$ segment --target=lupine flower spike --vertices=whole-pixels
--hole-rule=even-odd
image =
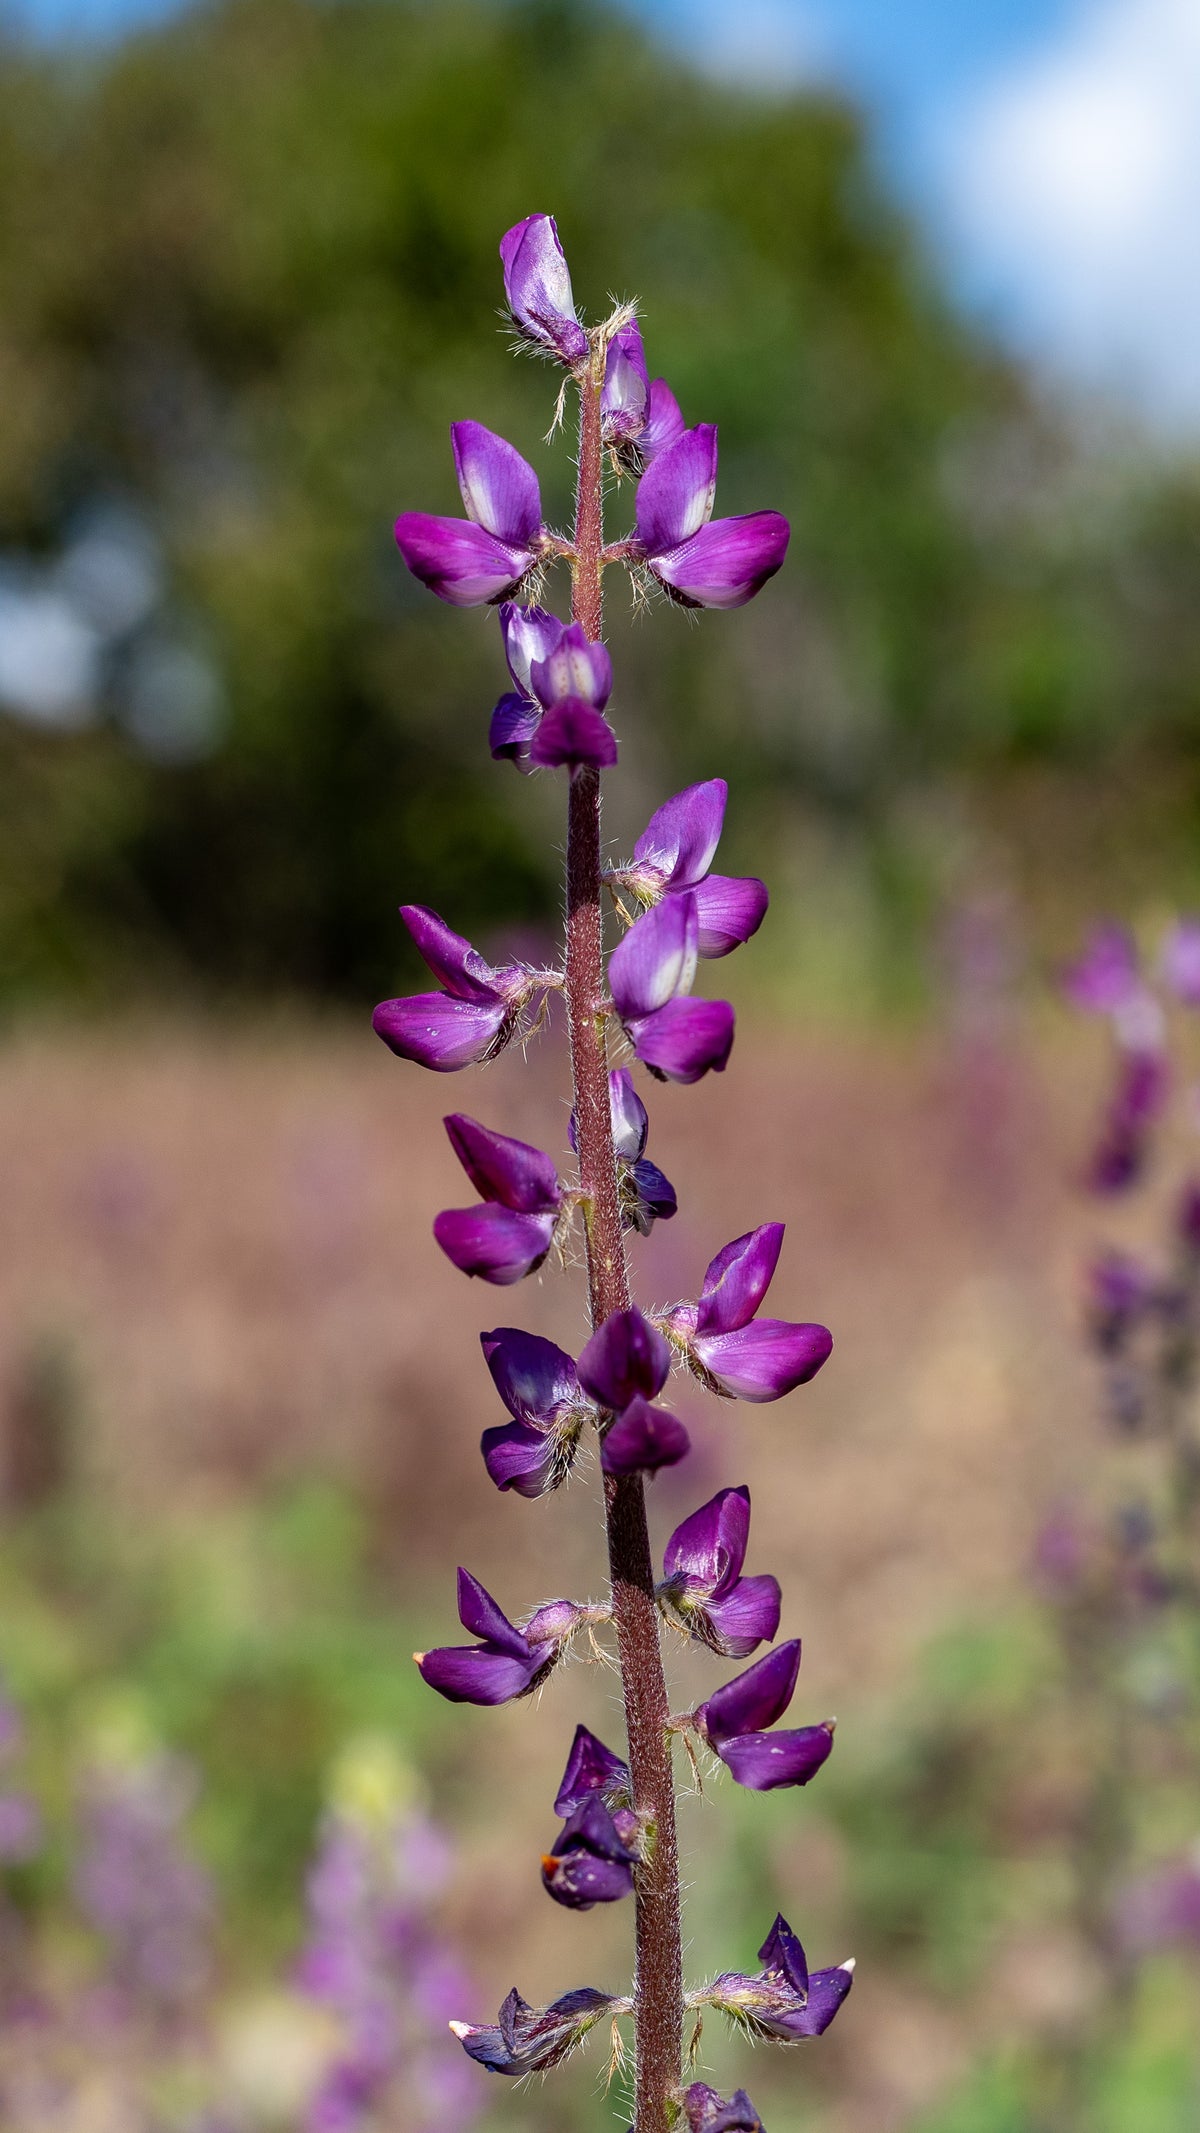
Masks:
[[[599,2027],[634,2023],[633,2082],[637,2133],[764,2133],[753,2103],[684,2076],[684,2012],[716,2004],[757,2036],[816,2036],[849,1990],[850,1966],[809,1977],[800,1945],[781,1918],[764,1945],[757,1977],[733,1972],[684,1995],[672,1743],[706,1746],[740,1784],[758,1792],[807,1785],[831,1752],[833,1722],[782,1729],[801,1658],[798,1638],[776,1645],[783,1599],[773,1575],[743,1572],[749,1543],[750,1491],[723,1487],[674,1528],[653,1590],[646,1481],[687,1457],[690,1433],[664,1398],[673,1363],[720,1397],[773,1402],[813,1377],[831,1353],[825,1327],[758,1316],[779,1257],[784,1227],[769,1222],[726,1245],[710,1263],[698,1299],[651,1313],[634,1301],[627,1253],[678,1205],[674,1186],[646,1153],[650,1126],[641,1080],[688,1085],[728,1067],[735,1030],[730,1004],[693,995],[700,961],[721,958],[756,935],[769,903],[763,881],[712,872],[729,794],[716,775],[676,793],[656,809],[626,864],[603,871],[600,778],[617,763],[613,668],[603,631],[602,576],[618,565],[687,607],[736,608],[750,599],[784,563],[789,526],[775,510],[714,520],[718,432],[709,422],[689,428],[665,379],[651,377],[633,304],[590,326],[580,313],[554,218],[535,212],[500,240],[505,302],[519,341],[558,366],[563,389],[579,387],[576,523],[567,538],[544,528],[538,472],[513,445],[472,420],[454,423],[451,437],[465,520],[405,512],[395,526],[400,553],[420,582],[452,606],[496,603],[507,684],[493,707],[488,742],[493,758],[562,777],[567,813],[566,958],[556,970],[493,962],[419,903],[401,913],[438,989],[379,1006],[374,1027],[395,1055],[441,1073],[485,1064],[540,1023],[552,990],[564,991],[571,1072],[570,1165],[462,1109],[446,1116],[446,1133],[478,1200],[436,1215],[435,1239],[462,1272],[504,1287],[549,1264],[575,1222],[586,1258],[589,1334],[576,1358],[541,1334],[506,1325],[482,1334],[483,1357],[504,1412],[481,1435],[485,1472],[499,1493],[538,1500],[557,1491],[590,1441],[599,1449],[612,1604],[553,1599],[515,1623],[469,1571],[458,1571],[458,1614],[473,1642],[416,1655],[423,1679],[450,1702],[483,1706],[519,1701],[542,1687],[577,1641],[600,1653],[596,1633],[615,1628],[628,1744],[624,1755],[578,1725],[553,1808],[562,1826],[540,1864],[549,1897],[574,1912],[631,1897],[637,1913],[637,1995],[573,1986],[535,2008],[513,1989],[493,2023],[451,2023],[469,2061],[507,2077],[552,2070]],[[670,1718],[660,1640],[667,1625],[724,1659],[767,1653],[681,1718]],[[631,528],[606,544],[603,518],[605,472],[635,478]],[[571,567],[570,614],[539,603],[557,561]],[[623,930],[606,956],[604,894]]]

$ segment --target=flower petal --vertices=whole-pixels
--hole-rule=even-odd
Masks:
[[[735,1658],[747,1656],[762,1642],[771,1642],[778,1631],[781,1612],[781,1593],[779,1583],[772,1575],[763,1574],[737,1579],[728,1589],[709,1598],[704,1607],[707,1632],[703,1640],[726,1656]]]
[[[723,1488],[675,1529],[664,1550],[664,1571],[667,1578],[684,1577],[696,1588],[711,1593],[740,1575],[748,1544],[751,1505],[748,1487]]]
[[[395,1054],[438,1072],[452,1072],[481,1060],[489,1053],[507,1018],[509,1012],[503,1000],[463,1000],[440,992],[382,1002],[373,1012],[373,1028]]]
[[[523,772],[529,768],[529,748],[542,716],[539,706],[518,693],[510,692],[500,698],[493,710],[489,726],[489,749],[494,760],[510,760]]]
[[[400,914],[423,960],[447,992],[465,1000],[490,1000],[496,998],[498,973],[465,938],[456,934],[439,915],[427,907],[406,905],[400,907]]]
[[[576,316],[569,271],[554,219],[547,214],[534,214],[506,232],[499,245],[506,299],[515,325],[525,337],[546,348],[570,367],[580,362],[588,353],[588,339]]]
[[[548,1423],[563,1409],[584,1404],[576,1367],[570,1356],[551,1341],[516,1328],[501,1328],[480,1335],[483,1353],[497,1391],[511,1415],[522,1421]]]
[[[642,336],[635,318],[618,331],[609,342],[601,402],[603,436],[606,444],[637,440],[645,425],[649,402],[649,385]]]
[[[713,521],[675,547],[649,556],[649,567],[662,584],[686,605],[725,610],[745,605],[782,566],[791,534],[787,519],[777,512],[767,511]],[[663,463],[656,460],[652,473]]]
[[[696,1329],[699,1334],[726,1333],[748,1325],[766,1294],[776,1270],[785,1232],[785,1224],[774,1222],[762,1225],[725,1245],[711,1260],[705,1274],[697,1311]]]
[[[616,946],[609,960],[609,982],[615,1004],[623,1020],[630,1021],[649,1016],[692,986],[696,966],[698,922],[694,896],[687,893],[667,898],[637,919]]]
[[[821,2035],[830,2025],[851,1989],[853,1982],[853,1967],[849,1963],[813,1973],[810,1978],[807,2002],[804,2007],[776,2020],[768,2020],[765,2025],[773,2034],[787,2041]]]
[[[618,1477],[640,1472],[653,1472],[680,1462],[690,1448],[690,1439],[684,1424],[669,1411],[653,1406],[639,1396],[634,1398],[604,1436],[601,1447],[601,1467],[605,1473]]]
[[[684,432],[675,442],[659,452],[639,481],[635,507],[636,537],[641,552],[652,560],[677,549],[700,531],[711,515],[716,487],[718,450],[716,425],[703,424]]]
[[[563,1191],[552,1158],[543,1151],[508,1136],[491,1131],[464,1114],[450,1114],[443,1121],[457,1157],[477,1191],[484,1198],[521,1214],[557,1212]]]
[[[539,483],[535,471],[512,444],[476,421],[463,421],[451,424],[451,437],[457,478],[469,519],[502,543],[519,550],[534,550],[541,536],[541,507]]]
[[[616,737],[602,714],[581,699],[569,698],[557,704],[543,716],[529,744],[529,762],[540,767],[567,767],[573,770],[582,765],[602,769],[612,767],[618,758]]]
[[[780,1913],[776,1918],[768,1935],[758,1952],[759,1961],[768,1974],[778,1979],[802,2000],[807,1996],[810,1981],[806,1957],[798,1937]]]
[[[643,1155],[648,1135],[648,1113],[635,1088],[632,1075],[628,1067],[611,1071],[609,1077],[610,1101],[615,1154],[633,1164]]]
[[[827,1760],[833,1744],[833,1730],[827,1724],[793,1730],[782,1729],[748,1733],[723,1740],[716,1750],[737,1783],[748,1789],[762,1791],[806,1785]]]
[[[553,1437],[526,1422],[512,1421],[486,1429],[482,1434],[480,1448],[489,1477],[500,1491],[510,1490],[532,1501],[549,1491],[562,1476]]]
[[[815,1376],[831,1354],[834,1340],[827,1328],[818,1324],[758,1319],[748,1326],[727,1334],[697,1337],[693,1352],[726,1393],[752,1403],[764,1403],[778,1399]]]
[[[678,890],[697,886],[709,870],[721,836],[728,795],[727,781],[721,777],[693,785],[677,794],[656,810],[634,848],[634,863],[648,863],[661,873],[666,885]]]
[[[565,626],[558,617],[538,606],[504,602],[498,609],[504,655],[515,687],[526,699],[532,694],[531,669],[534,663],[545,659],[562,636]]]
[[[548,1660],[547,1656],[518,1658],[489,1645],[438,1649],[423,1654],[418,1665],[424,1681],[447,1700],[492,1707],[525,1695]]]
[[[801,1659],[801,1640],[792,1639],[774,1649],[748,1669],[716,1690],[695,1714],[712,1746],[719,1748],[726,1739],[773,1726],[788,1708],[795,1690]]]
[[[1142,989],[1138,951],[1133,937],[1126,928],[1111,922],[1103,922],[1093,929],[1086,943],[1082,957],[1064,973],[1063,989],[1068,999],[1076,1006],[1087,1011],[1109,1014],[1118,1013],[1136,1000]]]
[[[728,1002],[676,998],[654,1013],[625,1025],[638,1058],[658,1077],[689,1086],[709,1071],[725,1071],[734,1038],[734,1010]]]
[[[491,602],[515,590],[528,575],[536,556],[526,543],[509,544],[468,520],[412,512],[403,514],[395,523],[395,538],[407,567],[427,588],[449,604],[464,607]]]
[[[611,1314],[591,1337],[578,1358],[578,1372],[581,1383],[604,1407],[618,1414],[639,1394],[650,1399],[660,1391],[666,1380],[671,1366],[671,1348],[664,1337],[635,1306]]]
[[[531,1274],[544,1260],[553,1240],[556,1218],[554,1213],[524,1214],[493,1203],[484,1203],[467,1209],[444,1210],[436,1217],[432,1231],[442,1251],[461,1272],[500,1286],[509,1286]]]
[[[608,1794],[628,1791],[630,1773],[627,1764],[584,1726],[578,1724],[554,1806],[554,1813],[565,1820],[593,1793]]]
[[[754,877],[729,877],[711,875],[695,887],[699,927],[698,952],[702,957],[715,959],[724,956],[753,936],[761,924],[769,903],[769,895],[765,883]]]
[[[610,655],[602,642],[590,640],[580,624],[572,624],[563,630],[557,642],[545,656],[532,662],[530,673],[530,685],[539,702],[547,709],[570,698],[578,699],[602,711],[612,692],[613,676]]]
[[[457,1574],[457,1602],[460,1622],[471,1634],[499,1646],[514,1656],[528,1655],[528,1641],[524,1634],[511,1623],[489,1593],[471,1573],[460,1567]]]
[[[637,441],[642,461],[646,466],[683,436],[685,425],[678,403],[664,379],[659,378],[652,381],[649,390],[648,412],[645,424]]]

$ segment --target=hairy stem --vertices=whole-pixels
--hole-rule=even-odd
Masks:
[[[668,2099],[680,2086],[683,2006],[680,1908],[673,1775],[666,1726],[668,1711],[642,1478],[605,1478],[606,1523],[613,1610],[617,1631],[634,1805],[650,1822],[648,1858],[639,1871],[636,1892],[636,2133],[668,2133]],[[596,770],[584,767],[571,778],[568,815],[566,994],[581,1184],[590,1204],[587,1232],[589,1307],[593,1328],[630,1303],[611,1122],[603,997],[600,777]],[[572,614],[594,641],[601,633],[603,546],[601,408],[604,351],[598,350],[581,388]]]

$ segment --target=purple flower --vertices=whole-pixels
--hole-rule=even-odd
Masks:
[[[695,974],[699,937],[699,914],[694,891],[669,896],[634,922],[609,958],[609,978],[614,1004],[636,1054],[657,1078],[691,1084],[710,1070],[724,1071],[732,1047],[735,1017],[729,1003],[687,999]]]
[[[673,394],[661,377],[649,383],[641,331],[634,319],[616,332],[608,346],[602,401],[602,438],[625,464],[640,470],[684,434],[683,418]]]
[[[771,510],[711,522],[717,474],[717,429],[705,423],[685,432],[656,456],[639,481],[636,503],[636,532],[633,550],[673,598],[685,605],[725,609],[743,605],[780,569],[786,554],[790,530],[786,518]]]
[[[588,1910],[596,1904],[617,1901],[632,1893],[637,1856],[630,1846],[638,1830],[637,1818],[627,1809],[614,1816],[597,1792],[592,1791],[572,1810],[550,1854],[542,1856],[542,1884],[555,1901],[572,1910]]]
[[[513,1625],[478,1581],[461,1567],[458,1571],[458,1612],[463,1626],[480,1641],[472,1647],[438,1648],[415,1656],[423,1679],[447,1700],[487,1706],[503,1703],[530,1693],[546,1677],[586,1612],[569,1601],[556,1601],[538,1609],[522,1629]]]
[[[630,2012],[631,2003],[592,1988],[577,1988],[541,2009],[530,2008],[514,1987],[500,2009],[497,2024],[477,2026],[452,2020],[449,2026],[470,2057],[493,2072],[513,2076],[550,2069],[562,2063],[584,2040],[592,2028],[607,2016]]]
[[[480,1335],[484,1356],[498,1391],[512,1420],[484,1431],[480,1446],[489,1475],[499,1490],[512,1489],[526,1498],[535,1498],[556,1488],[569,1473],[585,1421],[595,1418],[595,1409],[582,1390],[574,1361],[553,1342],[514,1328],[502,1328]]]
[[[649,1130],[648,1114],[636,1091],[630,1070],[622,1068],[609,1073],[610,1106],[623,1226],[648,1236],[655,1219],[670,1219],[677,1211],[677,1200],[674,1187],[657,1166],[643,1157]],[[572,1150],[578,1151],[576,1118],[572,1111],[567,1132]]]
[[[756,1976],[726,1972],[696,1997],[698,2004],[712,2005],[755,2034],[788,2043],[819,2035],[829,2027],[853,1985],[854,1961],[810,1974],[802,1945],[782,1915],[778,1915],[758,1955],[763,1968]]]
[[[692,1714],[699,1732],[741,1786],[760,1791],[807,1784],[826,1760],[833,1745],[834,1721],[794,1730],[769,1731],[790,1705],[801,1660],[801,1641],[790,1639],[720,1688]]]
[[[1119,1059],[1117,1085],[1106,1112],[1100,1138],[1091,1160],[1088,1181],[1092,1190],[1101,1194],[1120,1192],[1135,1183],[1142,1173],[1148,1153],[1151,1127],[1156,1123],[1165,1106],[1169,1089],[1169,1071],[1165,1055],[1157,1043],[1122,1046]]]
[[[1102,1254],[1088,1269],[1088,1287],[1093,1336],[1101,1353],[1108,1356],[1118,1355],[1124,1348],[1130,1335],[1155,1301],[1156,1283],[1151,1272],[1130,1254],[1110,1249]]]
[[[588,639],[580,624],[564,624],[541,608],[505,603],[499,608],[506,660],[517,690],[502,697],[493,710],[489,739],[493,758],[513,760],[523,771],[538,767],[610,767],[617,759],[616,739],[602,713],[612,691],[612,664],[604,644]]]
[[[1136,946],[1127,929],[1111,922],[1103,922],[1094,928],[1087,941],[1082,957],[1066,971],[1063,980],[1064,993],[1074,1005],[1088,1012],[1116,1015],[1140,998],[1144,990]]]
[[[443,1120],[455,1152],[484,1203],[476,1208],[442,1211],[434,1222],[434,1235],[442,1250],[460,1270],[498,1285],[511,1285],[541,1266],[553,1242],[563,1206],[564,1191],[551,1158],[528,1144],[488,1130],[463,1114],[453,1114]]]
[[[591,1796],[598,1795],[610,1806],[628,1805],[630,1778],[628,1765],[585,1727],[578,1724],[554,1806],[556,1815],[564,1819],[570,1816]]]
[[[649,1404],[664,1385],[670,1369],[671,1351],[669,1344],[635,1306],[611,1315],[590,1339],[579,1357],[579,1376],[585,1388],[615,1418],[602,1437],[601,1462],[604,1471],[615,1476],[656,1469],[678,1462],[690,1448],[686,1430],[674,1415]]]
[[[186,1847],[183,1830],[197,1787],[191,1767],[173,1756],[158,1753],[132,1766],[104,1765],[89,1771],[81,1808],[81,1847],[75,1870],[75,1894],[85,1918],[106,1944],[108,1971],[120,1995],[158,2015],[175,2015],[202,1995],[211,1974],[214,1903],[210,1881]]]
[[[762,2122],[746,2092],[740,2089],[727,2101],[704,2083],[691,2084],[685,2095],[684,2104],[689,2133],[764,2133]]]
[[[1200,1007],[1200,918],[1181,919],[1168,932],[1161,948],[1161,969],[1164,982],[1181,1003],[1191,1008]]]
[[[545,214],[534,214],[506,232],[499,246],[504,275],[505,296],[515,326],[520,335],[571,369],[587,359],[589,343],[576,315],[570,277],[554,218]]]
[[[767,889],[759,878],[712,875],[709,871],[721,835],[728,793],[726,780],[718,778],[688,788],[660,806],[637,842],[631,865],[614,871],[612,878],[627,887],[644,907],[654,906],[667,894],[693,893],[698,920],[697,951],[701,957],[721,957],[750,938],[759,928],[769,902]]]
[[[534,470],[512,445],[473,420],[450,426],[456,473],[468,517],[464,520],[408,511],[395,522],[395,538],[408,569],[437,596],[456,606],[470,606],[494,601],[515,592],[537,563],[545,548],[539,484]]]
[[[812,1378],[828,1358],[833,1346],[831,1334],[822,1325],[755,1318],[774,1273],[785,1232],[782,1223],[768,1223],[728,1244],[714,1258],[707,1269],[698,1306],[677,1306],[666,1323],[692,1363],[717,1391],[753,1402],[773,1401]]]
[[[386,1001],[374,1009],[373,1029],[394,1053],[437,1072],[450,1072],[498,1055],[519,1031],[523,1015],[535,999],[544,1001],[548,980],[521,963],[494,968],[462,937],[455,934],[437,914],[423,906],[401,906],[401,915],[423,959],[445,988],[439,992]]]
[[[674,1530],[664,1553],[664,1583],[658,1587],[659,1602],[694,1638],[726,1657],[746,1657],[762,1641],[770,1642],[778,1631],[781,1600],[779,1582],[769,1574],[744,1578],[740,1574],[748,1543],[750,1518],[750,1491],[744,1487],[723,1489]]]

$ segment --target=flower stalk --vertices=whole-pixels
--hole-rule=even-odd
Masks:
[[[482,1434],[484,1467],[497,1490],[533,1500],[560,1487],[590,1431],[599,1442],[610,1588],[608,1605],[557,1598],[514,1620],[465,1568],[458,1572],[458,1616],[476,1642],[416,1654],[424,1680],[448,1700],[488,1707],[538,1690],[584,1632],[615,1631],[627,1737],[627,1761],[580,1727],[554,1808],[565,1825],[540,1864],[547,1895],[576,1912],[634,1894],[636,1971],[631,1995],[578,1986],[535,2008],[513,1987],[492,2024],[451,2024],[468,2057],[495,2074],[517,2076],[558,2066],[601,2024],[634,2019],[634,2133],[762,2129],[743,2091],[728,2103],[704,2084],[683,2085],[684,1996],[673,1743],[678,1734],[691,1761],[703,1749],[740,1784],[759,1792],[807,1784],[831,1752],[833,1724],[777,1729],[797,1683],[799,1640],[785,1642],[690,1713],[670,1718],[662,1636],[690,1637],[718,1657],[745,1657],[777,1635],[782,1595],[771,1575],[741,1576],[751,1520],[747,1488],[723,1489],[674,1531],[657,1585],[647,1517],[646,1477],[687,1457],[687,1428],[658,1401],[674,1363],[720,1397],[774,1402],[817,1373],[832,1347],[826,1329],[759,1315],[783,1242],[783,1225],[770,1222],[723,1247],[710,1262],[699,1298],[648,1318],[632,1301],[625,1239],[677,1214],[676,1189],[645,1153],[650,1120],[628,1065],[610,1066],[610,1030],[653,1078],[688,1085],[728,1064],[735,1028],[729,1003],[691,997],[700,959],[722,958],[757,932],[769,902],[762,882],[711,874],[727,801],[725,780],[711,777],[659,806],[625,867],[603,866],[600,774],[618,762],[618,737],[605,716],[614,680],[603,638],[603,570],[618,563],[650,575],[674,604],[721,609],[745,604],[783,563],[789,528],[775,511],[713,521],[718,436],[712,424],[689,429],[665,380],[649,380],[638,322],[627,305],[590,333],[577,320],[565,258],[551,217],[531,215],[500,243],[510,315],[521,338],[566,371],[580,398],[575,521],[569,542],[542,526],[538,477],[511,445],[472,421],[451,431],[466,520],[405,513],[395,531],[408,568],[450,606],[495,604],[511,684],[491,713],[489,750],[521,772],[567,772],[566,955],[561,972],[492,965],[433,912],[408,904],[401,913],[440,990],[378,1007],[374,1027],[395,1053],[440,1073],[484,1063],[540,1022],[551,989],[565,993],[577,1182],[564,1182],[552,1156],[458,1111],[445,1120],[451,1144],[481,1203],[438,1215],[433,1234],[462,1272],[506,1287],[538,1269],[576,1210],[583,1215],[590,1336],[576,1360],[538,1335],[508,1326],[481,1335],[484,1358],[509,1419]],[[724,1973],[720,2010],[743,2024],[741,1993],[760,2014],[754,2032],[787,2040],[819,2034],[850,1987],[850,1968],[813,1974],[829,2003],[811,2004],[803,1949],[781,1922],[761,1955],[774,1964],[780,1932],[788,1936],[787,1978]],[[607,463],[638,480],[632,533],[605,546],[604,481]],[[571,622],[533,603],[533,588],[556,560],[571,567]],[[605,965],[604,898],[609,894],[624,933]]]

